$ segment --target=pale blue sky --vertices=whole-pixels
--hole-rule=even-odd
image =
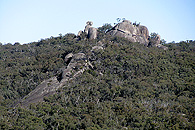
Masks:
[[[167,42],[187,40],[188,39],[195,40],[195,0],[73,0],[75,1],[69,0],[0,0],[0,42],[4,44],[7,43],[12,43],[19,42],[22,44],[40,40],[42,38],[48,38],[52,36],[59,36],[60,33],[64,34],[69,33],[73,33],[77,34],[78,30],[83,30],[85,25],[86,21],[90,20],[94,23],[93,27],[99,27],[106,23],[110,23],[113,25],[116,21],[116,17],[125,18],[133,22],[136,21],[148,27],[150,33],[155,32],[161,35],[161,38],[165,39]]]

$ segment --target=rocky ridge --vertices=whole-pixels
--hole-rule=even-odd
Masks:
[[[137,42],[144,45],[148,47],[152,47],[154,46],[162,49],[167,50],[168,48],[160,44],[160,35],[158,35],[154,38],[151,38],[149,35],[149,31],[147,27],[139,24],[133,23],[132,25],[132,22],[128,20],[124,20],[120,23],[119,23],[106,33],[109,35],[113,36],[117,36],[126,38],[131,42]]]
[[[123,20],[123,21],[117,24],[111,29],[106,32],[106,35],[110,35],[114,37],[116,36],[121,37],[127,38],[130,42],[137,42],[144,45],[148,47],[157,47],[162,49],[167,50],[168,48],[160,44],[160,35],[155,36],[157,37],[151,38],[149,35],[149,31],[147,27],[146,26],[134,23],[128,20]],[[84,33],[86,34],[86,38],[90,39],[90,40],[98,38],[97,37],[98,33],[96,28],[92,27],[93,23],[94,22],[89,21],[85,23],[87,24],[86,25],[84,31],[79,31],[77,36],[79,37]]]
[[[44,97],[48,97],[48,96],[53,94],[56,93],[56,89],[57,90],[65,85],[68,81],[72,80],[80,75],[86,70],[90,68],[93,68],[93,66],[88,60],[88,59],[84,53],[79,53],[75,54],[69,53],[65,58],[65,60],[68,65],[67,67],[63,68],[60,69],[60,72],[58,76],[54,77],[51,78],[44,81],[39,85],[31,92],[21,100],[14,105],[12,106],[16,106],[20,104],[22,106],[27,106],[32,103],[35,103],[43,101]]]
[[[90,59],[83,53],[76,53],[78,54],[69,53],[64,59],[66,63],[69,66],[59,69],[60,73],[55,77],[51,77],[51,78],[44,81],[39,85],[31,92],[21,100],[13,105],[16,106],[21,103],[21,106],[27,106],[32,103],[36,103],[42,101],[43,101],[44,97],[48,97],[50,95],[55,94],[57,90],[65,85],[68,81],[72,80],[80,75],[86,70],[87,70],[94,67],[93,66],[88,59]],[[157,47],[162,49],[167,50],[168,48],[160,44],[160,35],[158,35],[154,38],[150,38],[149,33],[149,32],[146,26],[133,24],[129,21],[127,20],[122,21],[124,22],[119,23],[110,30],[107,31],[106,34],[107,35],[122,37],[126,38],[131,42],[137,42],[144,45],[144,46],[151,47]],[[86,24],[84,31],[79,31],[77,37],[79,37],[83,34],[86,34],[85,37],[91,40],[97,38],[98,33],[96,28],[92,27],[93,23],[94,22],[88,21]],[[93,55],[93,51],[97,50],[101,50],[105,49],[101,46],[94,46],[91,51]]]

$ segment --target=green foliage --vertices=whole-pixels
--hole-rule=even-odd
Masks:
[[[153,39],[155,39],[158,35],[159,34],[154,32],[150,34],[150,38]]]
[[[108,37],[96,40],[83,40],[77,41],[74,34],[67,34],[64,36],[56,37],[52,37],[48,39],[43,39],[38,42],[22,45],[18,44],[14,45],[9,44],[0,46],[0,110],[0,129],[84,129],[88,130],[93,129],[195,129],[195,91],[195,41],[184,41],[175,44],[171,43],[164,45],[170,48],[166,51],[155,48],[148,48],[137,43],[130,43],[126,38],[112,37]],[[80,76],[60,88],[56,94],[45,98],[43,102],[36,104],[32,104],[27,108],[18,107],[14,108],[9,106],[26,95],[44,80],[57,75],[59,68],[67,66],[64,60],[65,56],[70,52],[75,53],[84,52],[94,67],[94,69],[87,70]],[[102,40],[104,44],[104,50],[92,52],[90,51],[93,46],[98,44],[98,40]],[[100,32],[104,33],[106,29],[107,25],[99,29]]]
[[[112,29],[112,25],[107,23],[105,24],[101,27],[98,28],[98,31],[104,33],[105,33],[109,30]]]
[[[104,36],[105,38],[105,33],[113,28],[111,24],[105,23],[107,24],[105,24],[101,27],[98,28],[98,37],[97,38],[101,40]]]

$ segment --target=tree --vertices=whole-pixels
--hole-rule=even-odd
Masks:
[[[154,32],[150,34],[150,38],[153,39],[157,38],[158,35],[159,34]]]
[[[19,42],[15,42],[14,46],[17,46],[21,44]]]
[[[59,34],[60,38],[62,38],[62,34],[61,33]]]
[[[160,38],[160,36],[158,35],[159,34],[154,32],[150,34],[150,37],[151,41],[157,39],[159,37]],[[160,39],[160,45],[161,43],[162,45],[166,44],[166,41],[164,39]]]
[[[116,19],[118,23],[121,21],[121,18],[118,18]]]
[[[109,30],[112,29],[112,25],[108,23],[105,23],[103,26],[98,28],[98,31],[104,33],[105,33]]]
[[[161,39],[160,42],[160,44],[164,45],[165,43],[166,45],[166,41],[163,39]]]

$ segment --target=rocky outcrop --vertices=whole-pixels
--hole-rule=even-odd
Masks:
[[[162,49],[167,50],[168,48],[160,44],[160,35],[159,35],[155,38],[150,38],[149,33],[149,31],[147,27],[139,24],[133,23],[132,25],[132,22],[128,20],[124,20],[120,23],[119,23],[110,30],[109,30],[105,33],[108,35],[122,37],[126,38],[131,42],[137,42],[144,45],[148,47],[157,47]],[[93,23],[94,22],[89,21],[85,23],[87,24],[85,27],[84,31],[79,31],[77,37],[78,40],[81,40],[83,37],[84,35],[84,39],[88,38],[89,39],[96,39],[97,37],[97,28],[92,27]]]
[[[14,105],[15,106],[19,104],[20,104],[23,106],[27,106],[32,103],[35,103],[43,101],[44,97],[46,97],[55,93],[57,92],[55,91],[62,87],[69,81],[77,77],[83,73],[86,70],[90,68],[93,68],[92,64],[89,62],[85,54],[83,53],[79,53],[75,54],[69,53],[65,58],[66,61],[70,60],[67,67],[63,68],[60,69],[60,72],[58,76],[54,77],[51,78],[44,81],[39,85],[31,92],[26,96],[19,102]]]
[[[101,46],[96,46],[92,47],[92,51],[91,49],[92,52],[97,50],[101,50],[105,49]]]
[[[106,33],[112,36],[115,36],[124,37],[128,39],[132,42],[138,42],[147,46],[149,42],[149,32],[147,28],[147,27],[141,25],[137,25],[133,24],[129,21],[127,20],[122,21],[124,22],[119,23],[115,26],[109,31]]]
[[[86,34],[86,38],[90,39],[93,40],[91,39],[96,39],[97,37],[97,28],[92,27],[93,23],[92,21],[90,21],[86,22],[87,25],[85,27],[84,32],[83,31],[79,31],[77,37],[82,37],[80,36],[84,33]]]
[[[62,69],[61,72],[60,82],[63,86],[63,84],[71,79],[72,79],[78,76],[84,72],[86,70],[90,68],[94,68],[93,67],[89,61],[88,60],[85,54],[83,53],[78,53],[74,55],[73,56],[70,62],[67,67],[67,68]]]
[[[84,31],[88,36],[89,28],[91,28],[93,24],[93,22],[92,21],[87,21],[86,24]]]
[[[27,106],[32,103],[35,103],[43,101],[44,97],[48,97],[50,95],[54,94],[59,87],[57,87],[61,84],[60,83],[56,77],[53,77],[49,79],[44,81],[39,85],[31,92],[26,96],[19,102],[16,105],[20,104],[22,106]]]
[[[70,53],[64,57],[66,58],[64,59],[66,64],[69,64],[74,54],[72,53]]]
[[[131,42],[139,42],[139,43],[144,45],[148,47],[157,47],[162,49],[167,50],[168,48],[160,44],[160,35],[154,38],[150,38],[148,28],[145,26],[139,24],[133,23],[132,25],[132,22],[128,20],[124,20],[123,22],[119,23],[106,33],[108,34],[106,35],[117,36],[126,38]]]
[[[96,39],[97,37],[97,29],[93,27],[90,27],[88,30],[88,34],[87,38],[90,39]]]

